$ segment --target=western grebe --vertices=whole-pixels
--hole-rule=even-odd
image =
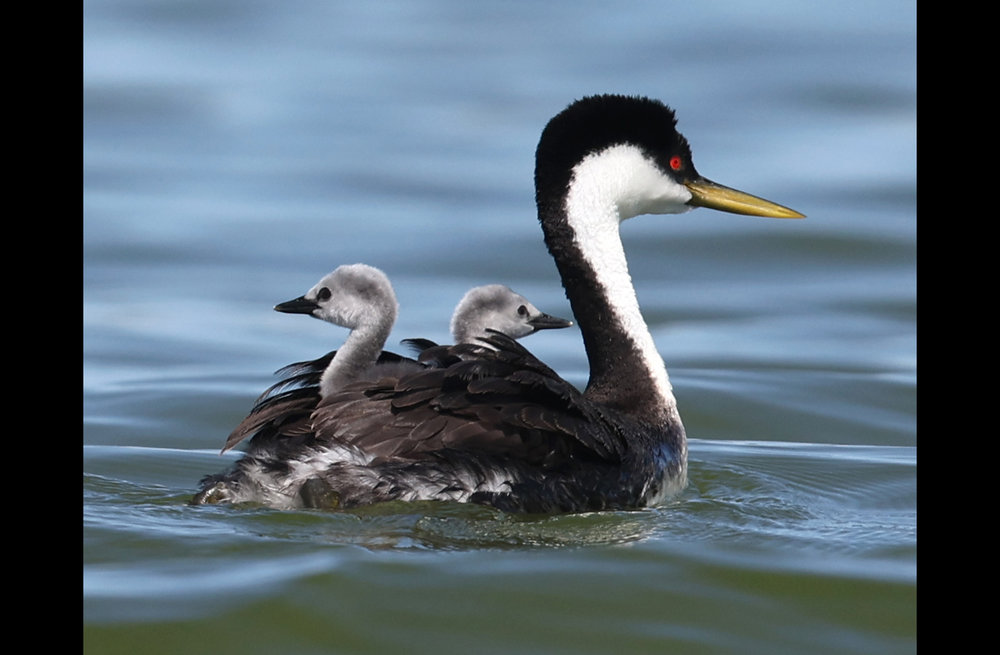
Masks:
[[[623,220],[641,214],[677,214],[702,206],[733,213],[784,218],[803,217],[798,212],[705,179],[695,169],[687,140],[677,132],[674,112],[659,101],[637,97],[604,95],[585,98],[570,105],[547,124],[536,151],[536,202],[545,242],[555,262],[583,338],[591,374],[584,392],[579,391],[509,337],[493,333],[484,344],[451,345],[448,363],[370,382],[351,383],[322,400],[295,435],[249,451],[230,473],[212,477],[195,502],[250,501],[277,507],[350,507],[383,501],[448,500],[486,504],[508,511],[545,513],[634,508],[651,505],[687,484],[687,441],[667,372],[642,316],[629,273],[618,227]]]

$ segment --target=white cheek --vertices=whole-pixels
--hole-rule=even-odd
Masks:
[[[693,208],[687,204],[693,196],[688,189],[661,172],[638,148],[628,145],[617,145],[587,157],[574,168],[574,182],[568,202],[583,215],[593,216],[606,213],[613,207],[619,221],[641,214],[674,214],[685,213]]]

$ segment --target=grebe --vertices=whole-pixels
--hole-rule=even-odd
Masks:
[[[576,101],[552,119],[543,131],[536,153],[536,202],[545,242],[554,259],[583,338],[591,375],[582,393],[508,336],[492,333],[483,344],[451,345],[448,364],[369,382],[350,383],[323,401],[293,436],[247,452],[231,473],[210,478],[194,502],[256,502],[275,507],[346,508],[383,501],[449,500],[489,505],[505,511],[547,513],[637,508],[654,504],[687,485],[687,440],[666,370],[642,316],[629,273],[618,227],[623,220],[641,214],[676,214],[701,206],[739,214],[788,218],[803,217],[796,211],[704,179],[695,169],[687,140],[677,132],[675,112],[657,100],[606,94]]]
[[[523,296],[504,285],[492,284],[473,288],[466,293],[455,308],[450,323],[450,329],[454,343],[476,343],[489,346],[482,338],[487,337],[494,332],[499,332],[514,339],[519,339],[535,333],[540,330],[568,328],[574,324],[570,321],[542,312]],[[425,339],[404,339],[403,342],[422,354],[421,361],[433,365],[442,365],[435,358],[435,354],[451,360],[448,348],[440,349],[435,342]]]
[[[351,330],[343,345],[324,368],[319,381],[319,390],[323,397],[370,372],[378,364],[385,343],[397,318],[399,305],[388,277],[379,269],[364,264],[342,265],[323,278],[304,295],[277,305],[273,308],[278,312],[306,314]]]
[[[573,322],[542,312],[523,296],[504,285],[493,284],[473,288],[466,293],[455,308],[450,324],[450,330],[455,343],[475,343],[477,338],[489,336],[487,330],[497,331],[514,339],[518,339],[531,335],[540,330],[565,328],[571,326]]]

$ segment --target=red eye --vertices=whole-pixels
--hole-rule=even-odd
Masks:
[[[682,168],[683,162],[682,158],[679,156],[674,156],[670,158],[669,163],[670,166],[673,170],[678,171]]]

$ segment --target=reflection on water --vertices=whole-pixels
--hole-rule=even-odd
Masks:
[[[232,459],[238,456],[141,448],[85,447],[87,516],[104,529],[161,530],[168,515],[169,533],[197,536],[220,529],[309,543],[352,544],[373,550],[471,550],[613,546],[649,539],[769,543],[771,547],[874,554],[905,544],[915,548],[915,449],[896,447],[856,447],[758,442],[705,441],[691,440],[691,484],[684,492],[656,507],[638,511],[604,512],[564,516],[511,516],[487,507],[442,503],[390,503],[338,512],[307,511],[277,512],[256,506],[185,508],[193,486],[185,490],[183,472],[199,470],[194,460]],[[145,483],[120,480],[92,471],[125,470]],[[170,475],[183,483],[175,489],[151,481]]]

